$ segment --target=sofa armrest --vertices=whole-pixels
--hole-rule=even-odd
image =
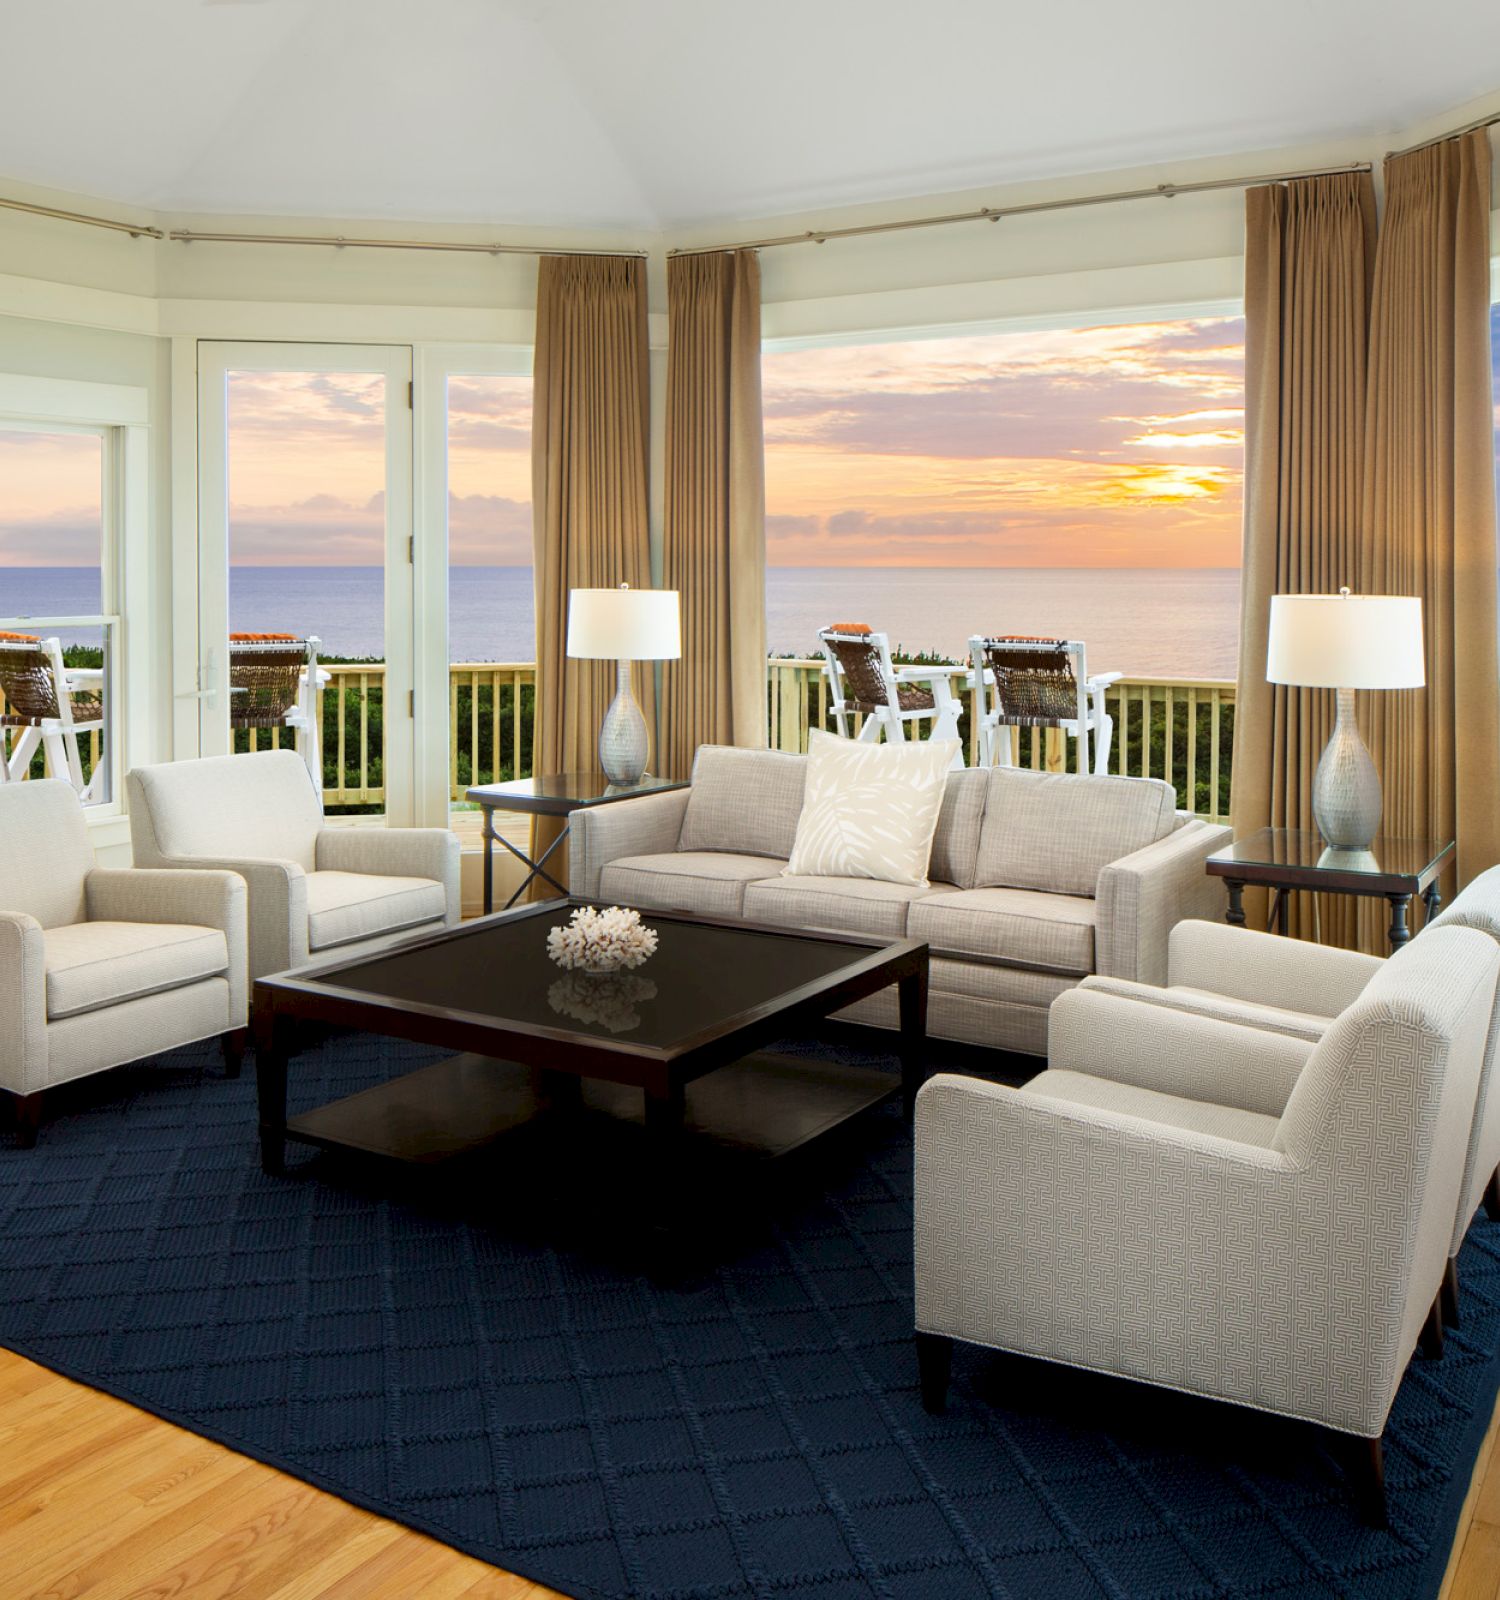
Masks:
[[[232,1025],[241,1026],[246,1018],[248,946],[247,891],[245,879],[236,872],[221,870],[116,869],[94,868],[85,879],[86,907],[88,920],[206,926],[223,932],[228,950],[227,978],[230,986],[230,1014]]]
[[[1049,1009],[1048,1068],[1072,1071],[1169,1094],[1279,1118],[1316,1042],[1143,1001],[1085,985],[1060,994]]]
[[[1384,963],[1380,957],[1211,921],[1184,920],[1170,931],[1167,982],[1261,1004],[1334,1018],[1355,1001]]]
[[[448,925],[456,924],[461,916],[460,895],[461,850],[458,838],[447,829],[388,828],[325,828],[318,833],[315,848],[316,870],[427,878],[444,885]]]
[[[47,1082],[45,959],[42,924],[25,913],[0,911],[0,1087],[20,1096],[42,1090]]]
[[[691,790],[686,788],[574,811],[570,817],[569,880],[574,894],[587,899],[598,897],[602,869],[612,861],[631,856],[668,853],[676,849]]]
[[[1207,856],[1231,842],[1231,829],[1192,819],[1165,837],[1104,867],[1097,882],[1096,972],[1159,985],[1167,980],[1169,930],[1184,919],[1211,917],[1223,894],[1218,882],[1207,875],[1203,864]]]
[[[233,872],[243,879],[248,890],[247,929],[249,981],[306,964],[309,958],[306,873],[299,863],[271,858],[247,858],[184,856],[160,858],[158,865],[169,870],[216,870]]]

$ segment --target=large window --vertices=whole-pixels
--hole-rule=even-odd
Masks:
[[[833,620],[866,621],[907,650],[961,658],[972,632],[1058,635],[1085,639],[1091,669],[1148,677],[1233,679],[1237,655],[1243,410],[1243,324],[1239,318],[1212,318],[769,351],[765,357],[769,645],[773,652],[809,656],[819,627]]]
[[[107,480],[116,452],[109,428],[0,420],[0,757],[6,781],[47,776],[70,781],[88,806],[111,801],[113,780],[110,746],[116,708],[112,685],[119,617],[114,569],[113,515],[107,515]]]

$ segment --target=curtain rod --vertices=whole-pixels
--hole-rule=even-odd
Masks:
[[[1439,134],[1403,149],[1386,152],[1386,159],[1407,155],[1449,140],[1461,137],[1468,133],[1500,124],[1500,113],[1491,113],[1450,131]]]
[[[977,221],[997,222],[1013,216],[1152,198],[1171,199],[1183,194],[1249,187],[1345,173],[1372,171],[1370,162],[1357,162],[1326,168],[1178,184],[1163,183],[1150,188],[1102,193],[1059,200],[1034,202],[1004,207],[982,207],[973,211],[825,229],[719,245],[675,248],[667,253],[670,257],[695,255],[809,243]]]
[[[200,231],[184,229],[166,231],[158,227],[40,205],[15,199],[0,198],[0,208],[86,225],[162,241],[190,243],[209,242],[384,249],[418,250],[506,255],[612,256],[645,257],[646,251],[530,246],[512,244],[373,239],[338,236],[299,236]]]

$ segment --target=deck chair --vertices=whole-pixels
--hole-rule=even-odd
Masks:
[[[1010,727],[1057,728],[1075,737],[1078,773],[1107,774],[1114,723],[1106,708],[1106,690],[1123,675],[1115,672],[1089,676],[1086,667],[1086,647],[1082,642],[1015,636],[975,636],[969,639],[981,762],[987,766],[1012,764]]]
[[[292,729],[318,795],[323,791],[323,779],[320,733],[316,711],[316,690],[319,685],[318,638],[281,634],[232,633],[229,637],[230,729],[270,730],[283,727]]]
[[[835,623],[818,633],[830,695],[830,709],[841,737],[851,738],[851,719],[857,715],[864,718],[856,737],[863,742],[878,742],[883,734],[888,742],[904,742],[906,726],[927,717],[933,719],[930,738],[957,740],[961,703],[951,690],[951,668],[910,666],[894,668],[887,634],[874,632],[863,624]],[[961,749],[954,765],[962,765]]]
[[[79,738],[104,730],[102,698],[71,692],[59,639],[0,632],[0,733],[11,728],[12,745],[8,758],[0,744],[0,781],[18,781],[26,777],[38,748],[44,752],[50,775],[68,782],[86,805],[103,800],[108,761],[99,759],[85,780]]]

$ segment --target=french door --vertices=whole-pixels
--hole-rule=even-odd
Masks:
[[[321,784],[326,814],[412,823],[415,813],[412,352],[407,346],[202,342],[198,345],[199,529],[198,539],[199,743],[204,755],[296,745]],[[308,662],[293,686],[263,691],[247,668],[259,646],[271,662],[287,658],[278,635],[308,642]],[[242,636],[230,662],[231,634]]]

